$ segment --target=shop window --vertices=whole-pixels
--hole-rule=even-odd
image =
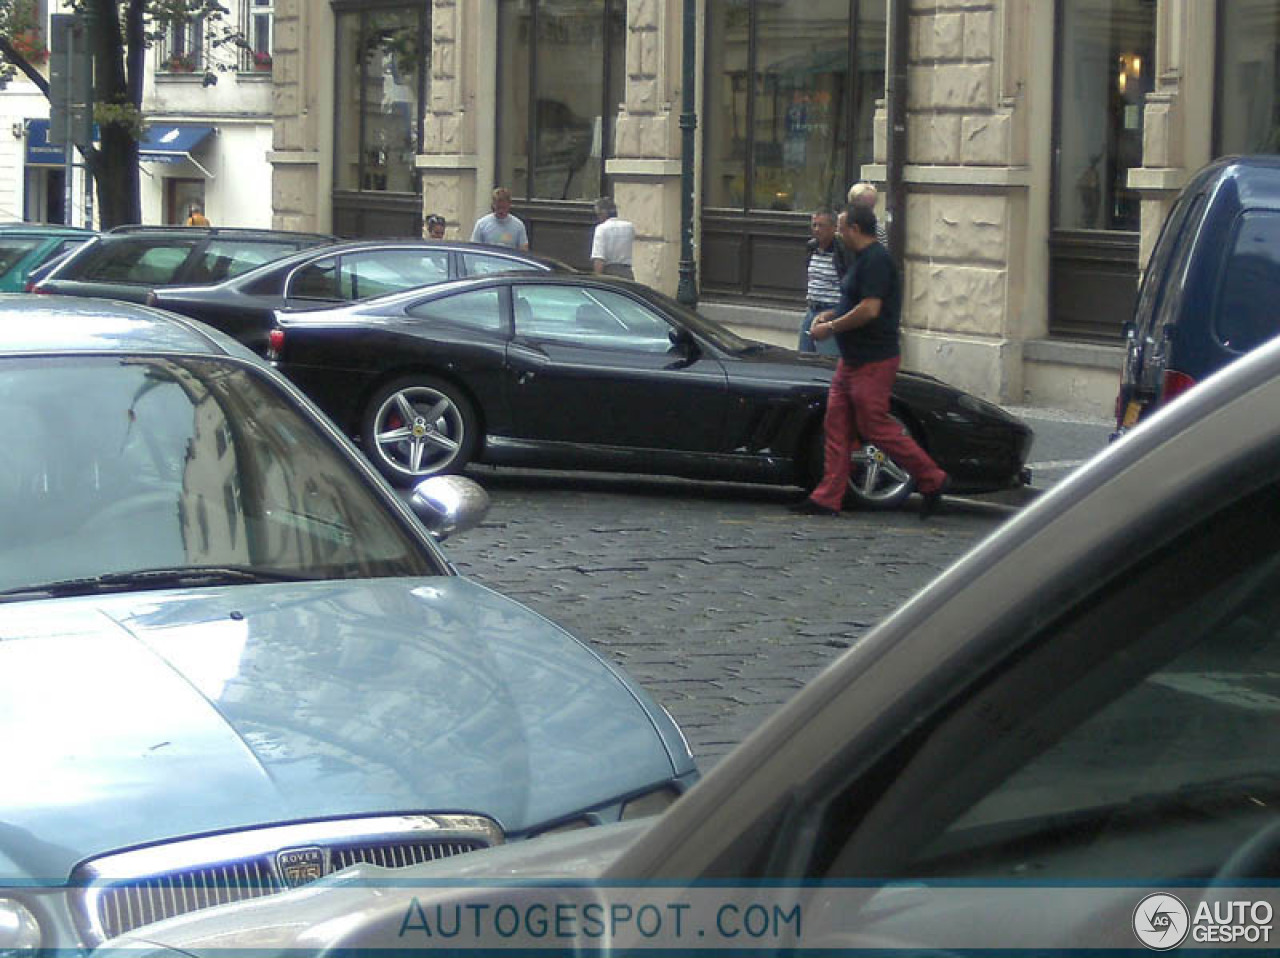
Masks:
[[[1153,88],[1156,5],[1148,0],[1072,0],[1061,4],[1062,24],[1059,54],[1061,80],[1058,95],[1058,154],[1055,225],[1058,229],[1138,231],[1140,220],[1139,193],[1127,187],[1129,169],[1142,166],[1143,113],[1145,97]]]
[[[1221,45],[1217,83],[1217,154],[1280,153],[1280,3],[1275,0],[1220,0],[1219,7]]]
[[[705,206],[741,210],[809,211],[840,204],[861,165],[873,161],[872,134],[876,98],[883,96],[886,37],[886,0],[708,0],[707,77],[703,120],[705,128]]]
[[[558,200],[588,200],[609,192],[604,166],[612,147],[614,118],[625,95],[626,0],[503,0],[500,8],[499,179],[518,198]]]
[[[336,174],[338,190],[402,193],[415,193],[418,187],[414,160],[421,147],[421,118],[430,68],[429,5],[414,3],[337,11]]]

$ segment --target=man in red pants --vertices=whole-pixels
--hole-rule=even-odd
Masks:
[[[801,514],[838,516],[849,483],[851,443],[855,431],[862,442],[879,447],[914,478],[924,500],[920,512],[922,519],[934,514],[951,479],[890,416],[890,395],[900,363],[899,326],[902,292],[896,266],[876,237],[876,217],[868,208],[851,206],[839,217],[838,226],[844,245],[856,254],[856,261],[843,277],[841,305],[814,318],[809,334],[818,341],[834,335],[842,353],[830,387],[824,423],[824,476],[810,496],[790,509]]]

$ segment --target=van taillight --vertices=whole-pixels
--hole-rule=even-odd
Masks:
[[[270,331],[268,342],[270,353],[277,356],[281,351],[283,347],[285,336],[283,329],[275,328]]]
[[[1189,375],[1173,370],[1166,370],[1163,377],[1162,402],[1167,403],[1192,388],[1197,382]]]

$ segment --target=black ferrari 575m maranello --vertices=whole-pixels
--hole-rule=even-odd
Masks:
[[[469,462],[569,469],[592,469],[809,486],[821,475],[823,411],[835,361],[747,340],[639,283],[585,274],[512,273],[455,281],[326,310],[278,313],[269,356],[343,428],[359,439],[372,461],[392,480],[405,485],[432,474],[459,470]],[[900,373],[893,394],[893,414],[953,478],[955,491],[988,491],[1022,484],[1033,433],[1024,423],[998,407],[925,375]],[[849,496],[861,506],[890,509],[912,494],[912,479],[881,451],[868,445],[856,452]]]

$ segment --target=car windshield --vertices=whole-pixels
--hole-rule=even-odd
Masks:
[[[429,575],[444,573],[444,565],[402,524],[320,427],[258,371],[223,358],[95,357],[6,359],[0,367],[0,437],[7,459],[0,476],[0,592],[14,594],[55,586],[48,594],[230,582]],[[152,578],[78,583],[74,580],[150,571]]]

